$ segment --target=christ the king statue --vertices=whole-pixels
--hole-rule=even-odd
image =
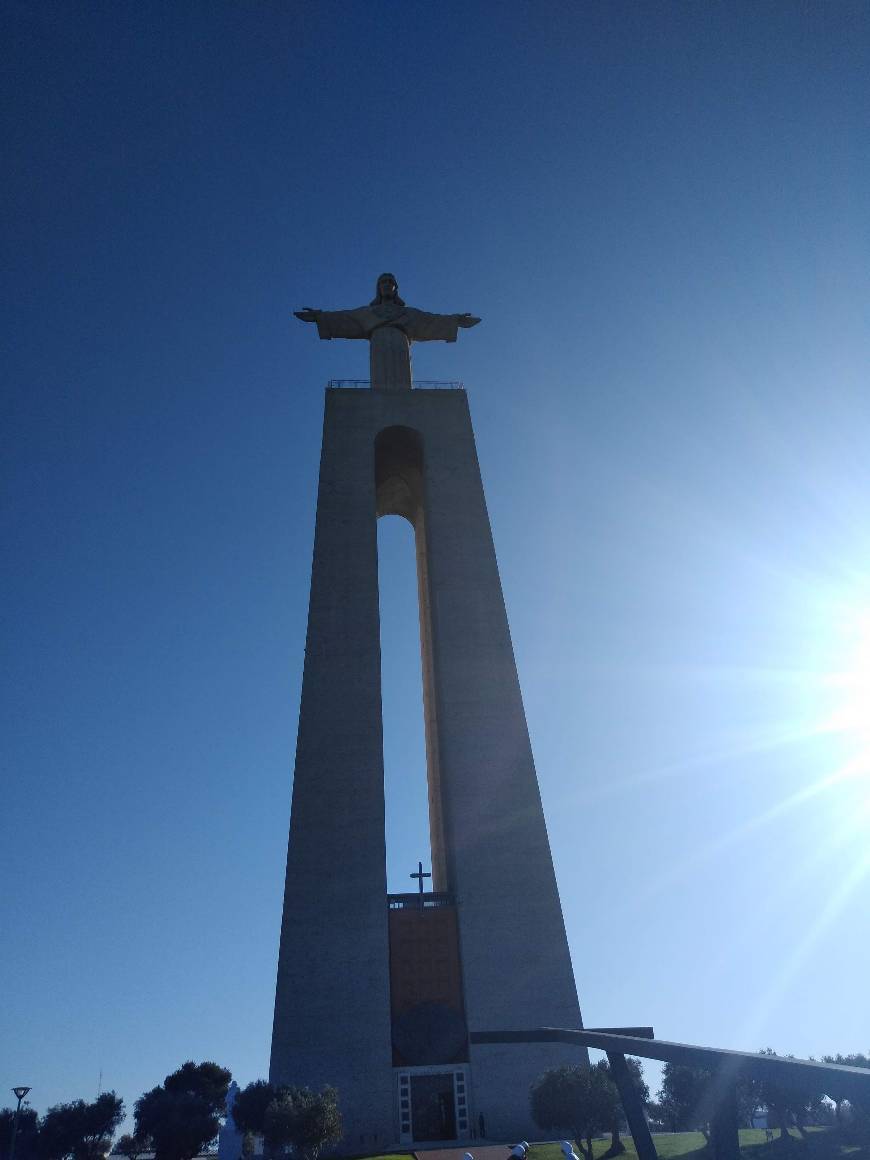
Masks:
[[[372,388],[380,390],[402,390],[411,388],[410,342],[440,340],[456,342],[458,328],[472,327],[481,320],[469,314],[435,314],[408,307],[399,296],[397,281],[391,273],[384,273],[377,280],[376,296],[369,305],[349,310],[325,311],[308,308],[293,313],[302,321],[316,323],[320,339],[367,339],[370,344],[370,374]]]

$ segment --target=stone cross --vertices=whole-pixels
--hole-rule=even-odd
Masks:
[[[412,387],[410,348],[412,342],[440,340],[455,343],[458,329],[475,326],[481,320],[469,314],[435,314],[408,307],[399,296],[397,281],[391,273],[384,273],[377,279],[376,296],[369,305],[349,310],[327,311],[304,308],[293,313],[302,321],[316,323],[320,339],[344,338],[368,340],[370,345],[370,371],[372,388],[378,390],[406,390]]]
[[[417,879],[419,883],[419,894],[422,896],[424,892],[424,886],[423,879],[432,877],[431,873],[422,871],[422,862],[418,862],[418,871],[409,875],[412,879]]]

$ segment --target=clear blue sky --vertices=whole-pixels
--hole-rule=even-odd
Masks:
[[[322,343],[289,312],[303,305],[339,308],[368,301],[380,270],[394,270],[411,305],[484,317],[455,344],[416,348],[416,376],[466,381],[582,1006],[588,1024],[651,1022],[663,1038],[808,1055],[870,1048],[870,726],[870,403],[868,397],[870,10],[865,3],[156,3],[12,1],[5,8],[3,502],[3,826],[0,1087],[29,1082],[37,1108],[114,1086],[130,1104],[186,1058],[219,1060],[244,1084],[267,1069],[325,380],[367,375],[364,344]],[[384,626],[390,885],[401,890],[426,846],[420,713],[409,533],[393,520],[379,534],[394,614]]]

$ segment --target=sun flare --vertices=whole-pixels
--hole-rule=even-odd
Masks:
[[[829,675],[826,682],[831,689],[837,691],[834,709],[824,722],[824,727],[827,731],[851,734],[866,756],[870,747],[870,610],[865,609],[859,614],[850,618],[846,627],[851,641],[843,670]]]

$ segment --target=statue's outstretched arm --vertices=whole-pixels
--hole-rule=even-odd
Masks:
[[[317,310],[306,307],[299,311],[294,311],[295,316],[304,322],[316,323],[320,339],[342,338],[363,339],[368,337],[366,326],[366,308],[354,310],[341,310],[337,311]]]
[[[412,341],[425,341],[440,340],[450,342],[456,342],[458,329],[472,327],[480,323],[481,319],[468,313],[458,314],[436,314],[409,308],[406,312],[407,321],[403,321],[402,328]]]

